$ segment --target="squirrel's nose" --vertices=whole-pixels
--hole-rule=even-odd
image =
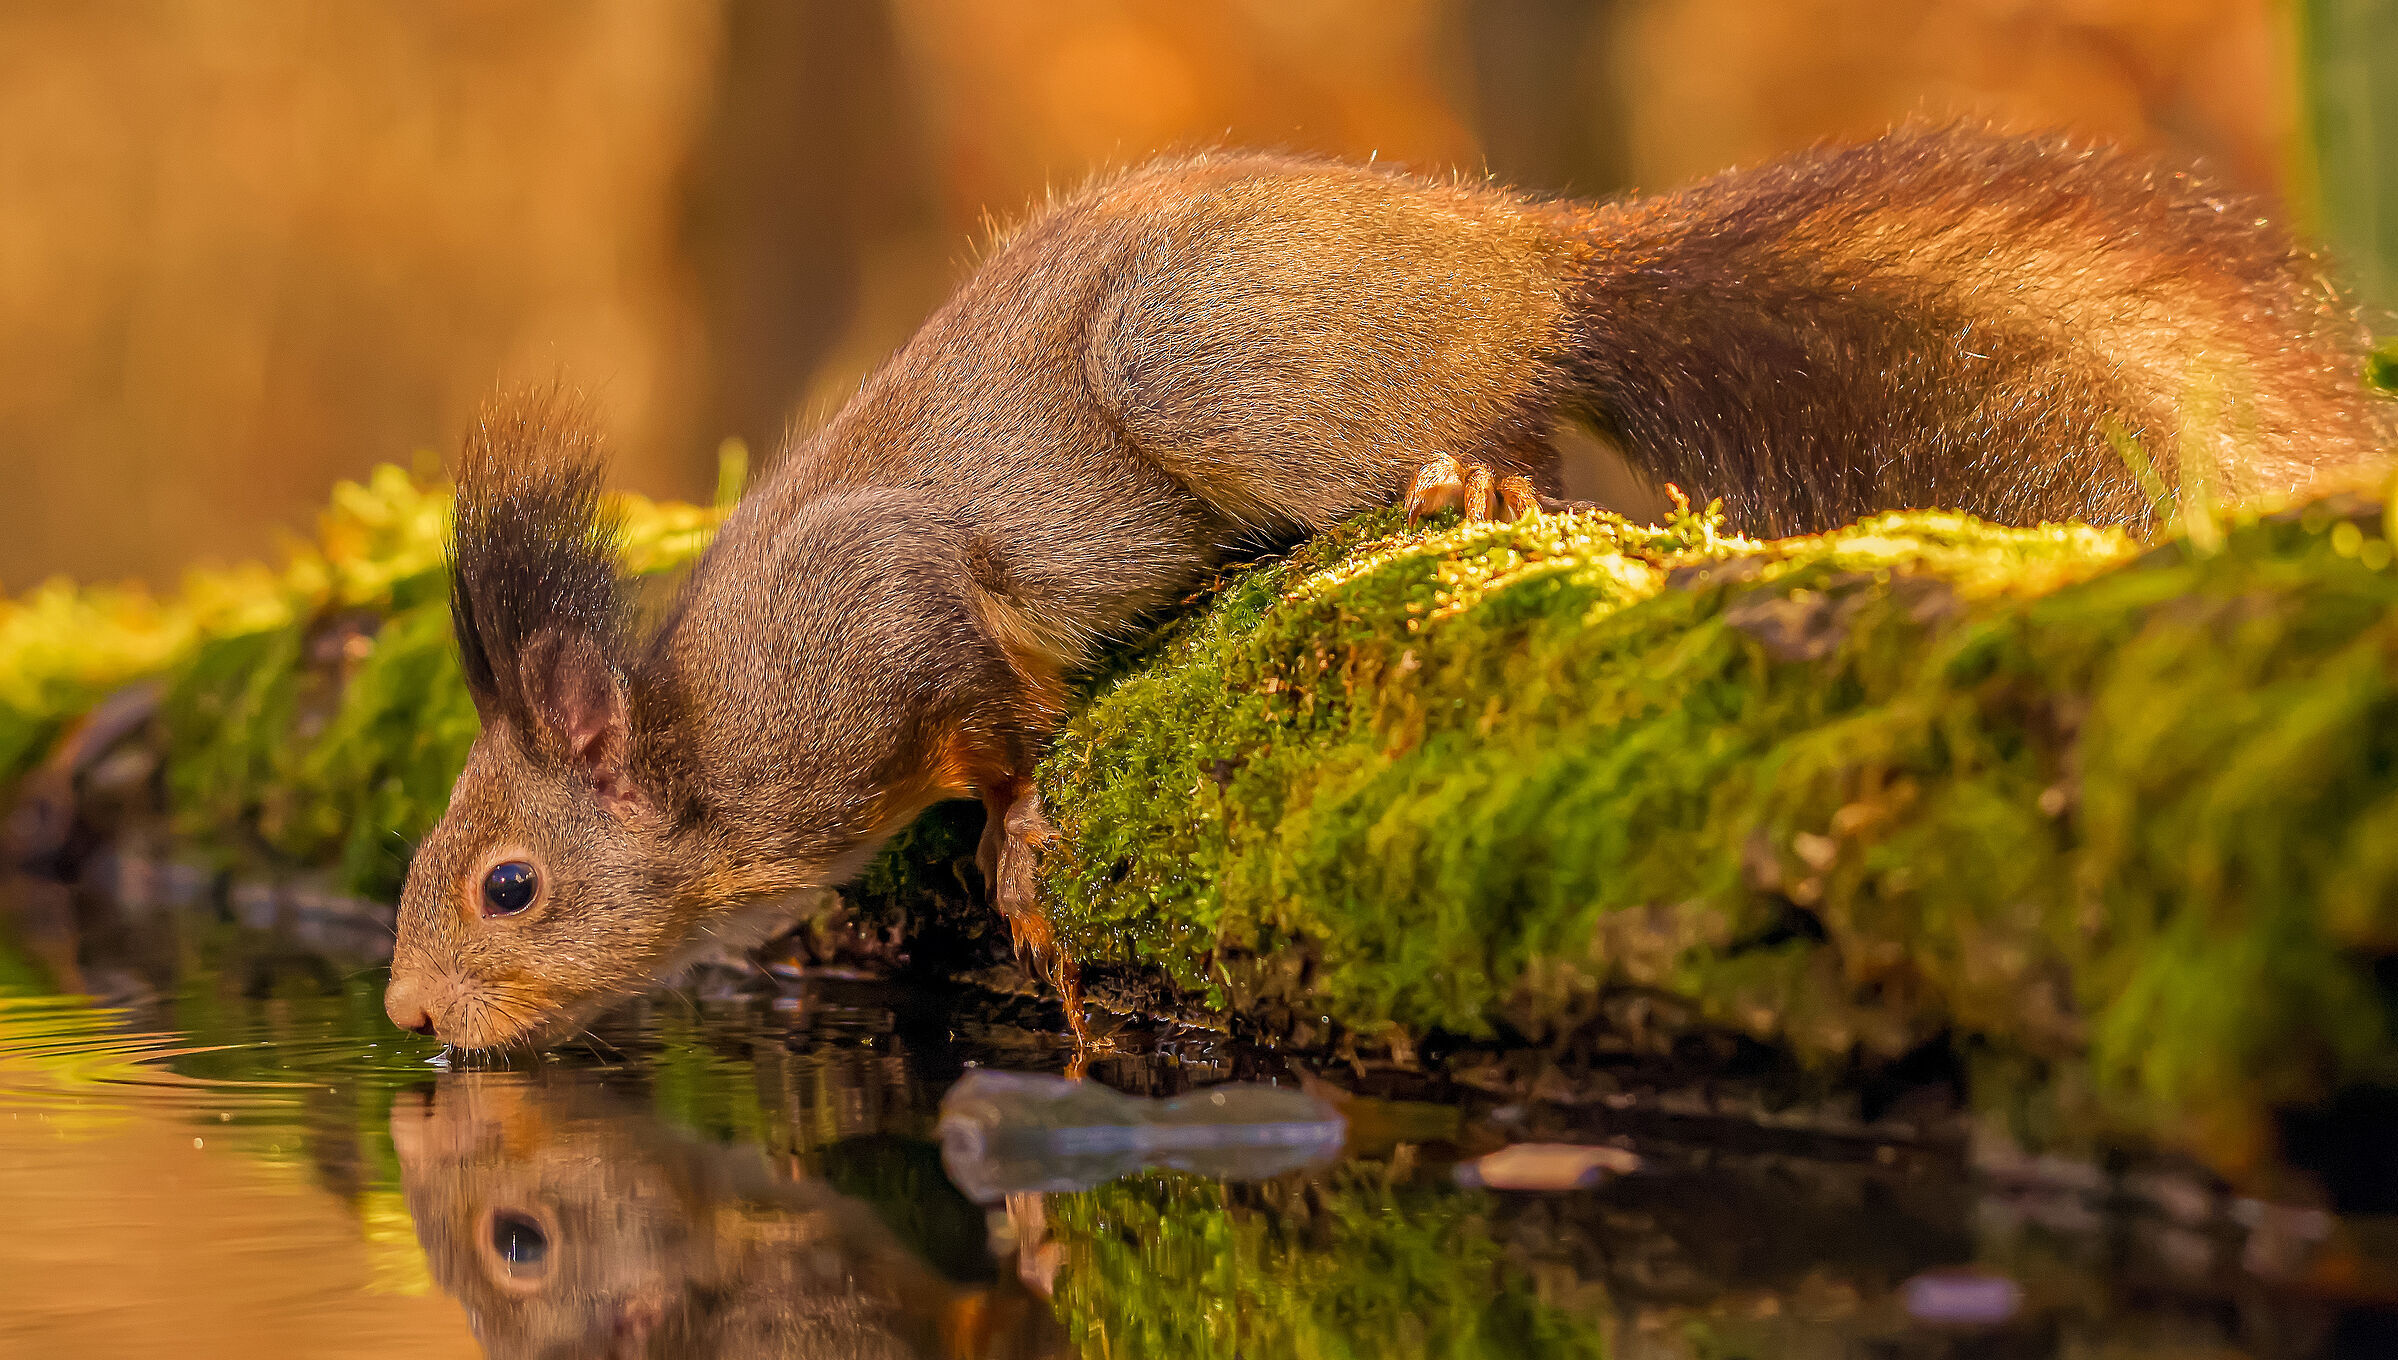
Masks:
[[[385,996],[385,1009],[392,1022],[401,1029],[429,1036],[436,1030],[431,1014],[421,998],[419,986],[414,979],[394,977],[387,985]]]

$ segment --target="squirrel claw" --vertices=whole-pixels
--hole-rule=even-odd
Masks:
[[[1442,453],[1415,473],[1415,481],[1408,488],[1408,523],[1415,523],[1425,516],[1434,516],[1442,511],[1453,511],[1465,497],[1465,468],[1447,453]]]
[[[1036,908],[1007,914],[1014,940],[1017,964],[1049,985],[1058,995],[1078,1051],[1093,1046],[1094,1040],[1087,1021],[1077,962],[1056,943],[1052,926]]]
[[[1493,518],[1496,476],[1488,466],[1478,463],[1467,465],[1464,481],[1463,512],[1467,522],[1487,522]]]
[[[1504,518],[1512,520],[1535,516],[1553,508],[1557,503],[1539,495],[1528,477],[1517,476],[1498,478],[1496,485],[1496,493],[1506,512]]]
[[[1406,522],[1411,526],[1429,515],[1457,507],[1465,495],[1465,470],[1456,458],[1444,454],[1427,461],[1419,471],[1404,501]]]

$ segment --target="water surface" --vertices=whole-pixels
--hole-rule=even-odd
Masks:
[[[1365,1090],[1340,1162],[1250,1183],[1152,1171],[1085,1192],[970,1203],[945,1176],[935,1131],[941,1094],[971,1066],[1059,1072],[1070,1059],[1049,1009],[963,990],[812,976],[659,995],[568,1051],[469,1071],[381,1017],[372,931],[334,909],[256,913],[196,891],[142,910],[22,880],[0,889],[0,1355],[380,1356],[1361,1357],[2283,1357],[2398,1354],[2383,1304],[2396,1279],[2382,1225],[2245,1202],[2168,1173],[1970,1165],[1964,1150],[1902,1138],[1803,1133],[1675,1112],[1676,1102],[1510,1103],[1402,1073],[1286,1061],[1203,1030],[1132,1024],[1089,1077],[1137,1094],[1171,1095],[1231,1078]],[[1530,1140],[1610,1148],[1587,1189],[1499,1191],[1465,1188],[1478,1156]]]

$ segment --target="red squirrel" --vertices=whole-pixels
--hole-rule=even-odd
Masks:
[[[2310,257],[2244,201],[2120,151],[1950,127],[1909,129],[1622,203],[1546,202],[1483,183],[1272,155],[1213,153],[1155,163],[1098,183],[1025,220],[831,421],[800,438],[730,515],[661,622],[640,636],[627,619],[594,431],[573,403],[543,394],[497,400],[470,431],[458,469],[451,598],[462,663],[483,724],[447,810],[410,864],[386,1004],[395,1023],[470,1050],[556,1039],[714,943],[756,941],[784,924],[793,894],[842,882],[933,801],[978,796],[990,814],[978,858],[1021,951],[1072,1001],[1075,976],[1040,909],[1035,854],[1050,832],[1032,774],[1076,673],[1107,639],[1189,591],[1242,540],[1306,533],[1378,504],[1506,517],[1561,508],[1548,432],[1558,416],[1586,418],[1645,476],[1721,502],[1733,527],[1765,536],[1821,530],[1887,507],[1947,507],[2014,524],[2067,519],[2145,527],[2156,513],[2122,446],[2145,447],[2164,477],[2196,465],[2222,496],[2286,493],[2383,455],[2391,409],[2361,384],[2367,334]]]

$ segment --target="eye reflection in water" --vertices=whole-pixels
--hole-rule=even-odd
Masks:
[[[486,1353],[494,1357],[840,1356],[874,1360],[1034,1356],[1058,1353],[1057,1326],[1013,1279],[952,1280],[911,1252],[868,1206],[812,1179],[779,1171],[757,1146],[707,1142],[676,1129],[587,1073],[461,1073],[395,1102],[391,1128],[412,1219],[436,1282],[462,1305]]]
[[[493,1213],[487,1239],[489,1247],[499,1260],[500,1273],[511,1283],[526,1283],[536,1281],[547,1272],[548,1235],[531,1216],[501,1209]]]

